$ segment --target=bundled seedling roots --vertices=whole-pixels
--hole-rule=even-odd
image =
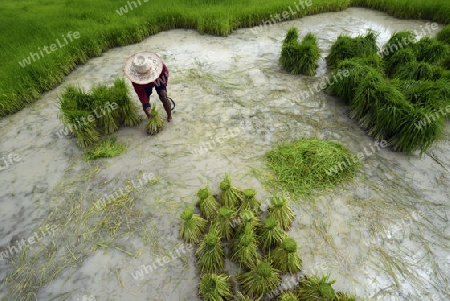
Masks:
[[[164,127],[164,121],[160,116],[154,105],[151,115],[151,118],[149,118],[146,126],[146,130],[148,135],[154,135],[160,132]]]
[[[246,228],[250,228],[252,232],[253,231],[258,230],[262,227],[261,222],[261,221],[258,216],[257,216],[250,210],[242,210],[240,214],[239,227],[238,225],[237,232],[240,234],[242,234]]]
[[[260,235],[259,236],[259,240],[261,247],[264,251],[269,251],[273,247],[280,245],[285,237],[287,237],[287,235],[279,225],[277,221],[273,217],[269,217],[264,221],[264,225]]]
[[[203,273],[217,273],[222,271],[224,267],[224,250],[217,232],[214,228],[211,228],[210,232],[204,236],[204,238],[196,252],[198,269]]]
[[[122,122],[126,126],[132,127],[140,124],[141,120],[140,116],[137,113],[138,107],[133,103],[129,94],[129,90],[126,85],[125,80],[121,78],[117,78],[114,82],[114,84],[111,88],[111,92],[114,103],[115,101],[118,105],[118,113],[121,124]]]
[[[234,209],[237,209],[240,205],[242,201],[243,197],[243,192],[238,189],[231,184],[231,180],[229,176],[230,175],[226,175],[224,180],[220,183],[221,195],[221,201],[223,205]]]
[[[299,300],[334,300],[336,295],[332,285],[335,281],[328,282],[329,276],[324,276],[320,279],[314,276],[310,278],[306,279],[301,282],[299,288],[296,290]]]
[[[240,210],[251,210],[256,213],[260,213],[261,211],[260,206],[261,208],[261,204],[256,198],[256,191],[253,189],[245,189],[243,192],[243,198],[241,206],[240,205]]]
[[[211,220],[215,218],[217,216],[219,208],[219,204],[214,197],[208,187],[204,187],[206,188],[201,189],[197,192],[197,196],[199,199],[197,203],[199,207],[201,213],[207,220]]]
[[[228,276],[223,274],[204,274],[201,278],[200,282],[199,293],[200,297],[205,301],[223,301],[228,300],[233,296],[232,292],[231,283]]]
[[[180,237],[189,243],[196,243],[200,241],[201,236],[205,230],[207,225],[207,221],[194,213],[194,209],[190,207],[187,207],[180,216],[183,222],[180,228]]]
[[[280,301],[296,301],[298,300],[295,294],[291,292],[283,292],[278,298],[277,300]]]
[[[257,246],[254,232],[251,227],[246,227],[243,233],[236,239],[235,239],[231,245],[231,254],[230,258],[233,262],[238,263],[240,267],[246,267],[251,269],[256,268],[256,265],[259,259],[259,255],[257,250]]]
[[[288,200],[282,197],[272,197],[271,202],[271,206],[268,211],[269,211],[269,217],[271,217],[278,222],[278,223],[283,230],[288,230],[291,228],[295,214],[288,204]]]
[[[248,272],[238,275],[237,279],[244,293],[252,297],[260,297],[277,288],[281,281],[280,275],[278,270],[274,269],[268,261],[259,261],[256,268]]]
[[[234,233],[234,229],[233,227],[236,222],[235,218],[236,214],[236,212],[230,208],[226,206],[223,206],[219,208],[218,214],[214,222],[213,226],[218,232],[219,236],[226,240],[226,241],[230,241],[232,238]]]
[[[281,245],[276,248],[271,255],[272,255],[273,266],[277,269],[283,272],[295,273],[301,270],[302,261],[297,252],[297,244],[295,240],[288,237],[283,240]]]

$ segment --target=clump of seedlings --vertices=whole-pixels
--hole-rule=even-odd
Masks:
[[[335,281],[329,281],[329,276],[325,274],[322,278],[318,278],[314,276],[306,279],[301,282],[299,287],[296,291],[297,295],[300,300],[334,300],[336,295],[334,290],[331,285],[335,283]]]
[[[117,103],[119,108],[118,109],[118,116],[119,122],[124,124],[126,126],[133,127],[138,125],[142,121],[140,117],[137,113],[137,108],[136,104],[132,100],[129,93],[129,89],[127,88],[125,80],[122,78],[116,78],[113,85],[111,88],[112,97],[113,101]]]
[[[221,237],[227,241],[229,241],[233,238],[234,230],[233,226],[235,221],[236,212],[232,209],[226,206],[222,206],[221,208],[220,206],[218,213],[214,222],[212,226],[213,227],[217,230],[220,236]]]
[[[271,257],[273,262],[273,266],[277,269],[283,272],[295,273],[301,271],[302,261],[300,257],[297,252],[297,244],[295,240],[291,238],[286,237],[278,247],[271,253]]]
[[[119,115],[117,110],[104,110],[101,117],[97,121],[97,126],[99,130],[103,135],[107,135],[111,134],[115,132],[119,129],[118,119]],[[109,88],[104,85],[97,85],[92,89],[91,93],[93,101],[94,108],[99,108],[103,107],[107,103],[112,101],[112,94]]]
[[[198,215],[194,214],[194,208],[190,207],[186,207],[180,216],[183,221],[180,228],[180,237],[185,241],[189,243],[197,243],[200,241],[201,237],[205,230],[207,225],[207,221]]]
[[[211,220],[215,218],[217,216],[220,205],[214,197],[209,188],[210,187],[206,187],[201,189],[197,192],[198,201],[197,204],[199,207],[201,213],[207,220]]]
[[[448,25],[443,28],[437,33],[436,38],[437,40],[448,45],[450,45],[450,25]]]
[[[408,64],[412,62],[416,62],[416,56],[412,48],[405,48],[397,51],[385,61],[386,69],[386,74],[390,77],[396,73],[399,67]]]
[[[414,32],[410,31],[401,31],[393,34],[383,47],[381,53],[382,56],[385,61],[389,60],[397,51],[404,49],[409,49],[414,50],[414,43],[416,42],[417,36]]]
[[[283,197],[276,196],[271,198],[271,206],[268,210],[269,214],[269,217],[271,217],[278,222],[278,223],[283,230],[288,230],[291,228],[295,215],[293,211],[289,205],[287,199]]]
[[[203,240],[200,244],[196,252],[198,269],[203,273],[218,273],[222,271],[224,267],[224,250],[217,232],[218,231],[211,227],[210,232],[205,235]]]
[[[441,64],[450,54],[448,46],[434,38],[428,37],[424,37],[414,45],[414,48],[416,55],[418,61],[426,62],[432,64]]]
[[[392,77],[397,78],[403,80],[431,80],[435,81],[443,77],[443,71],[442,67],[431,64],[423,61],[419,62],[413,61],[400,66],[392,76]]]
[[[259,261],[256,267],[248,272],[238,275],[237,279],[244,293],[252,297],[260,297],[275,289],[279,285],[281,281],[280,272],[272,267],[270,262],[266,260],[267,261]]]
[[[279,301],[296,301],[298,300],[296,295],[292,292],[286,291],[288,292],[284,292],[276,299]]]
[[[243,199],[240,208],[241,212],[243,210],[251,210],[256,213],[258,213],[261,211],[260,206],[261,208],[261,203],[257,200],[256,195],[256,191],[253,189],[245,189],[243,192]]]
[[[146,130],[148,135],[155,135],[161,131],[164,127],[164,121],[159,114],[159,112],[157,111],[155,106],[154,105],[151,112],[151,116],[148,120],[146,126]]]
[[[202,299],[206,301],[223,301],[228,300],[233,296],[231,284],[230,280],[228,275],[223,274],[205,274],[201,277],[199,289],[199,294]]]
[[[257,263],[259,259],[259,255],[257,249],[257,244],[254,231],[250,225],[246,225],[244,232],[232,242],[230,251],[230,260],[236,263],[241,267],[251,268],[249,269],[255,268]]]
[[[272,217],[267,217],[262,228],[262,230],[259,236],[259,240],[261,247],[264,251],[268,251],[272,248],[282,243],[283,239],[287,236],[286,232],[282,229],[276,220]]]
[[[117,156],[122,153],[126,150],[126,145],[123,143],[117,143],[117,137],[110,137],[94,145],[94,146],[87,150],[85,156],[86,160],[94,160],[100,158],[108,158]]]
[[[240,234],[244,232],[244,230],[248,227],[250,227],[252,231],[255,231],[261,227],[261,221],[258,216],[254,214],[251,210],[242,210],[240,214],[240,224],[239,224],[236,232]]]
[[[240,205],[242,201],[243,197],[243,192],[234,186],[232,185],[231,180],[229,175],[227,174],[220,184],[221,196],[221,201],[223,206],[226,206],[230,208],[237,209]]]

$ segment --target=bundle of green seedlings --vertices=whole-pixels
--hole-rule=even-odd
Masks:
[[[148,135],[155,135],[161,131],[164,127],[164,121],[159,114],[159,112],[157,111],[155,106],[154,105],[151,112],[151,116],[148,120],[146,126],[146,130]]]
[[[280,295],[277,300],[280,301],[298,301],[297,296],[292,292],[286,291],[281,294]]]
[[[256,215],[255,215],[253,211],[247,209],[241,211],[240,214],[239,224],[237,228],[237,232],[238,234],[242,234],[247,227],[251,227],[252,231],[256,231],[260,229],[262,226],[260,218]]]
[[[213,227],[217,230],[219,234],[224,240],[229,241],[231,240],[233,236],[235,231],[233,226],[236,215],[236,212],[232,209],[226,206],[221,206],[218,211],[218,213],[215,219],[212,224],[212,228]]]
[[[180,230],[180,237],[185,241],[189,243],[198,243],[200,240],[202,235],[205,231],[207,226],[207,220],[206,220],[194,213],[194,208],[188,207],[181,213],[180,217],[183,221]]]
[[[116,78],[113,85],[110,89],[112,98],[112,101],[118,104],[118,120],[119,124],[123,124],[126,126],[133,127],[139,125],[142,121],[140,117],[137,113],[137,105],[131,100],[129,89],[127,88],[125,80],[122,78]]]
[[[337,67],[338,63],[346,59],[357,57],[363,57],[368,56],[373,54],[377,54],[378,50],[377,42],[376,42],[378,35],[370,29],[365,36],[360,36],[353,38],[347,36],[341,35],[337,38],[336,42],[331,47],[329,55],[326,57],[327,65],[333,69]]]
[[[281,228],[278,222],[274,218],[269,216],[265,220],[261,232],[258,237],[260,245],[263,251],[270,251],[274,247],[280,245],[287,236],[286,232]]]
[[[203,273],[218,273],[222,271],[224,267],[224,250],[220,240],[220,236],[215,228],[211,227],[209,232],[205,235],[196,252],[198,269]]]
[[[251,269],[255,268],[260,257],[257,248],[258,248],[254,230],[251,225],[252,224],[247,224],[243,232],[232,242],[230,250],[230,261],[237,263],[241,267],[245,267]]]
[[[438,32],[436,36],[436,39],[441,42],[445,44],[450,45],[450,24],[448,25],[447,25]]]
[[[297,28],[293,27],[289,29],[283,42],[281,54],[279,61],[283,68],[288,72],[294,74],[302,74],[310,76],[315,75],[318,64],[318,61],[320,57],[320,51],[318,45],[317,38],[311,33],[306,34],[301,43],[298,40],[298,33]]]
[[[415,52],[414,45],[417,40],[417,36],[415,32],[409,31],[402,31],[393,33],[389,40],[385,44],[382,48],[380,53],[385,61],[388,61],[395,53],[404,49],[409,49]]]
[[[290,229],[292,225],[295,215],[291,207],[290,207],[286,198],[277,196],[271,198],[271,206],[268,210],[269,212],[269,216],[276,220],[282,229],[286,231]]]
[[[249,271],[238,275],[237,279],[243,292],[251,297],[261,297],[266,294],[278,287],[281,281],[280,271],[272,267],[270,262],[267,258],[266,260],[258,262],[256,268],[252,269]]]
[[[250,188],[251,189],[245,189],[243,192],[243,199],[240,208],[241,211],[246,210],[251,210],[256,213],[260,212],[261,203],[257,200],[256,196],[256,192],[255,190]]]
[[[217,216],[220,205],[214,197],[211,191],[207,185],[206,187],[199,190],[198,190],[197,194],[198,200],[197,205],[199,208],[201,213],[207,220],[211,220],[215,218]]]
[[[441,66],[433,65],[429,63],[421,61],[410,61],[403,65],[399,66],[392,76],[393,78],[397,78],[403,80],[431,80],[435,81],[443,77],[443,69]]]
[[[100,158],[109,158],[117,156],[122,153],[126,150],[126,143],[117,143],[117,137],[110,137],[101,141],[90,148],[86,150],[85,156],[86,160],[94,160]]]
[[[449,46],[439,41],[435,38],[428,37],[424,37],[413,45],[416,55],[417,60],[429,63],[435,65],[439,65],[450,55],[450,51]]]
[[[292,274],[301,271],[302,261],[299,255],[298,256],[297,244],[295,240],[289,237],[285,237],[282,242],[271,254],[271,258],[273,262],[273,266],[277,269],[284,273],[288,272]]]
[[[314,276],[309,277],[300,282],[299,286],[296,290],[297,297],[301,300],[309,301],[310,300],[336,300],[336,295],[335,290],[331,287],[336,281],[329,281],[329,276],[325,274],[322,278],[318,278]]]
[[[222,301],[229,300],[233,296],[231,282],[228,275],[221,274],[205,274],[201,277],[199,289],[199,294],[201,298],[206,301]]]
[[[240,205],[244,197],[242,191],[236,187],[232,185],[230,175],[226,174],[224,179],[222,180],[220,184],[221,196],[221,202],[223,206],[226,206],[230,208],[235,209],[239,208]]]

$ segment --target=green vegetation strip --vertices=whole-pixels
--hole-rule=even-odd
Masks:
[[[97,1],[79,0],[56,1],[32,0],[17,1],[5,0],[0,3],[0,10],[3,14],[0,23],[2,30],[0,37],[2,69],[0,67],[0,117],[14,113],[38,98],[44,92],[56,87],[77,65],[86,62],[89,58],[99,56],[108,49],[138,42],[149,36],[162,31],[178,28],[195,29],[202,33],[225,36],[235,29],[260,25],[263,21],[271,19],[273,14],[292,11],[296,14],[289,13],[286,20],[331,11],[340,11],[350,6],[361,6],[381,10],[401,18],[426,19],[444,23],[450,23],[450,3],[446,0],[427,1],[393,0],[318,0],[310,1],[311,5],[296,8],[296,0],[250,0],[246,1],[230,0],[219,1],[207,0],[185,0],[169,1],[163,0],[147,1],[101,0]]]

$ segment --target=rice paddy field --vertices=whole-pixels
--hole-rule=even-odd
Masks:
[[[296,3],[287,1],[184,1],[162,4],[141,1],[142,10],[134,9],[122,16],[114,11],[127,3],[117,2],[68,1],[64,2],[38,1],[2,2],[0,8],[4,16],[1,21],[0,122],[0,300],[199,300],[200,275],[194,248],[180,239],[181,213],[198,202],[197,191],[208,184],[213,194],[218,194],[225,174],[230,174],[234,186],[244,189],[253,188],[259,201],[266,205],[274,193],[284,193],[289,199],[295,218],[287,233],[296,241],[302,272],[332,281],[334,290],[354,295],[359,300],[419,300],[442,301],[450,300],[450,126],[446,118],[440,137],[420,154],[395,152],[370,135],[353,116],[348,100],[330,95],[324,88],[334,84],[334,74],[327,64],[327,57],[340,34],[354,38],[366,35],[369,29],[377,34],[377,46],[381,49],[395,32],[422,30],[435,20],[437,28],[426,33],[433,38],[449,22],[450,8],[446,1],[315,1],[302,12],[302,18],[261,27],[257,26],[274,14],[287,10]],[[61,97],[68,88],[78,86],[95,94],[97,84],[111,86],[119,78],[123,78],[123,64],[130,55],[141,50],[151,50],[160,54],[170,70],[168,94],[177,104],[172,119],[157,135],[147,136],[146,123],[121,128],[106,138],[114,157],[101,159],[104,148],[86,154],[64,128],[59,107]],[[328,140],[348,157],[322,157],[328,169],[314,176],[329,176],[347,166],[350,176],[324,187],[303,181],[301,187],[290,182],[300,176],[281,178],[292,159],[273,156],[293,151],[285,145],[303,139],[314,142]],[[314,76],[288,73],[279,63],[283,42],[290,28],[297,28],[300,43],[308,33],[315,37],[320,55]],[[17,62],[59,38],[61,43],[69,31],[79,31],[79,38],[23,68]],[[415,89],[402,80],[393,83],[413,99]],[[305,163],[312,154],[300,143],[295,145]],[[155,94],[151,100],[164,120],[166,114]],[[387,67],[372,58],[363,58],[381,72]],[[137,96],[131,92],[131,100],[139,107]],[[351,156],[362,158],[359,162],[345,159]]]

